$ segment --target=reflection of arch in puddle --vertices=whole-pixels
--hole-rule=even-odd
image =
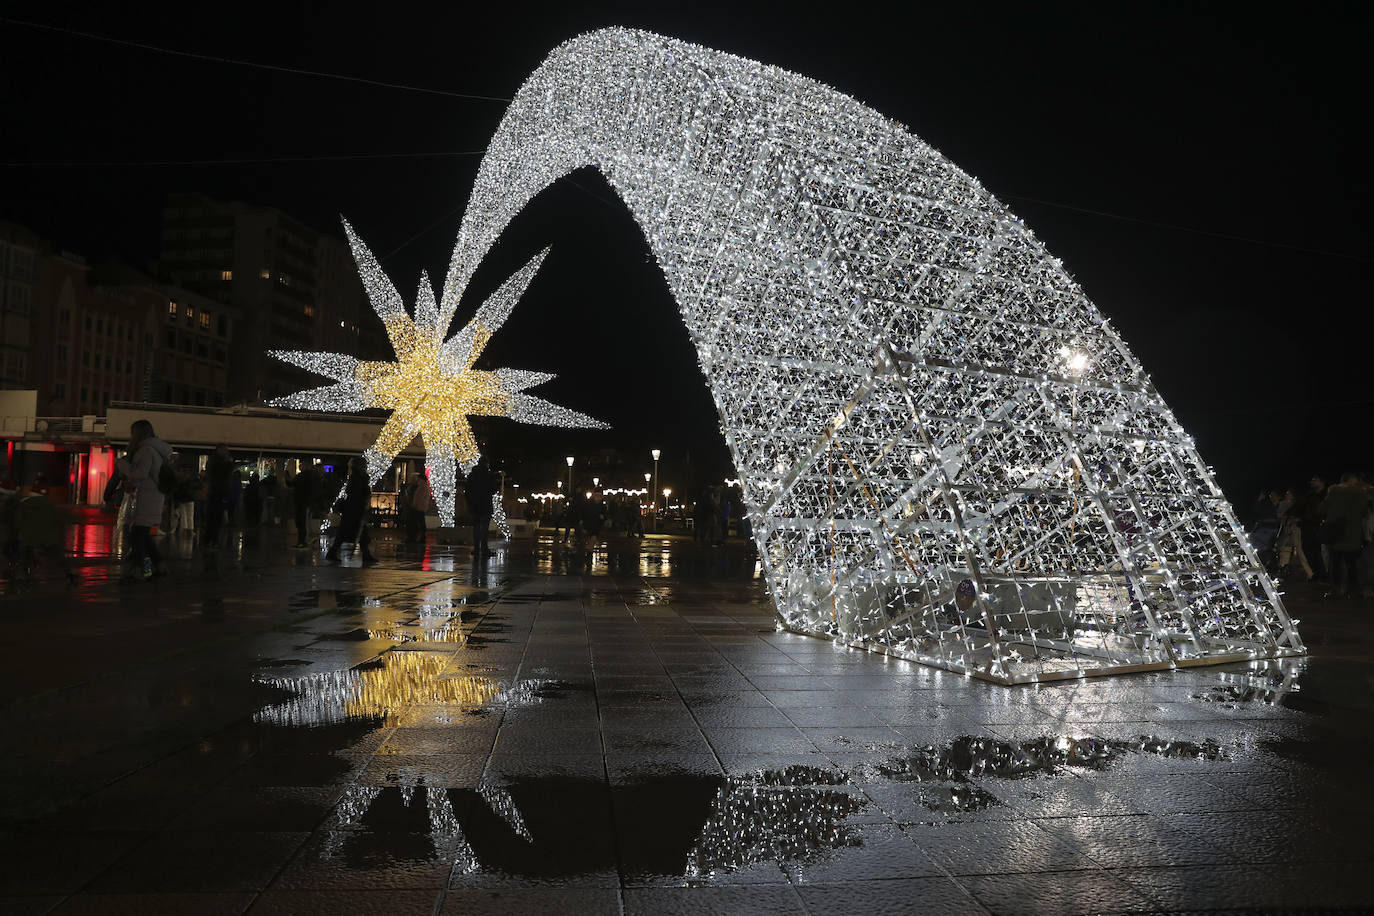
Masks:
[[[427,786],[422,775],[406,786],[350,786],[325,825],[319,857],[341,859],[363,869],[376,860],[406,859],[452,865],[455,874],[486,874],[551,880],[615,868],[618,850],[583,834],[602,818],[611,792],[623,841],[618,851],[620,868],[632,875],[677,875],[696,880],[760,863],[786,864],[820,861],[830,849],[863,845],[858,826],[845,823],[847,816],[869,803],[855,788],[843,785],[843,773],[806,767],[727,778],[685,775],[610,787],[601,781],[552,777],[518,780],[504,787],[444,788]]]
[[[710,812],[688,855],[683,874],[689,878],[704,878],[766,862],[781,865],[810,862],[837,848],[863,845],[857,826],[846,823],[847,816],[869,804],[863,795],[843,789],[844,775],[835,771],[795,765],[784,770],[727,778],[711,803]]]
[[[1127,755],[1136,754],[1168,758],[1213,761],[1230,759],[1228,751],[1212,740],[1196,742],[1143,735],[1124,740],[1109,740],[1086,736],[1053,735],[1011,742],[983,736],[960,736],[941,746],[927,745],[871,768],[876,775],[895,782],[920,784],[914,788],[916,800],[932,812],[969,812],[1002,805],[1003,801],[977,783],[986,780],[997,780],[1075,776],[1088,771],[1106,770]]]
[[[1193,699],[1221,704],[1223,708],[1236,708],[1242,704],[1253,703],[1300,708],[1304,705],[1297,702],[1294,696],[1300,689],[1299,678],[1308,666],[1307,658],[1260,659],[1238,668],[1216,671],[1221,682],[1191,695]]]

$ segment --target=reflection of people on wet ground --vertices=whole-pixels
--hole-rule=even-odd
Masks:
[[[464,496],[473,527],[473,554],[477,556],[485,556],[490,554],[489,544],[489,528],[493,513],[492,498],[497,491],[498,479],[488,465],[487,460],[484,456],[467,475],[464,482]]]
[[[366,524],[371,501],[371,487],[368,479],[366,461],[361,456],[350,460],[348,477],[344,487],[341,508],[341,517],[337,533],[326,554],[326,559],[332,562],[338,562],[341,542],[350,542],[358,545],[364,565],[374,563],[378,561],[369,548],[371,537]]]
[[[153,539],[152,529],[161,523],[165,500],[164,494],[158,484],[163,464],[170,459],[171,449],[167,443],[156,437],[151,423],[146,420],[138,420],[131,425],[129,457],[118,461],[116,466],[126,479],[126,488],[133,496],[132,514],[128,521],[132,546],[131,568],[127,575],[146,580],[162,574],[161,559]]]

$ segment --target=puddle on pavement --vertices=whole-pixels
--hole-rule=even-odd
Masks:
[[[686,775],[636,780],[612,786],[599,779],[534,776],[478,788],[431,787],[421,773],[407,786],[352,786],[327,821],[318,855],[358,869],[391,868],[408,861],[448,866],[456,875],[513,877],[538,881],[618,870],[632,880],[668,876],[689,883],[709,883],[753,866],[777,866],[783,873],[826,862],[837,850],[864,847],[864,825],[850,818],[873,805],[845,771],[836,768],[799,765],[735,776]],[[916,782],[919,801],[933,811],[970,812],[1002,803],[971,781],[975,778],[1065,774],[1075,768],[1102,769],[1126,753],[1148,753],[1218,759],[1220,748],[1145,736],[1128,742],[1054,736],[1022,742],[1002,742],[968,736],[940,748],[926,747],[877,767],[882,776],[899,783]],[[506,697],[512,701],[570,687],[554,682],[514,687]]]
[[[1042,776],[1052,777],[1087,770],[1104,770],[1128,754],[1152,754],[1160,757],[1217,761],[1228,759],[1227,753],[1213,740],[1199,743],[1143,735],[1131,740],[1107,740],[1088,737],[1050,736],[1021,741],[1005,741],[979,736],[962,736],[941,747],[925,746],[906,756],[894,758],[873,767],[879,775],[898,782],[923,784],[915,789],[918,802],[933,812],[970,812],[1003,804],[995,795],[972,782],[977,779],[1013,779]]]
[[[559,682],[523,680],[507,687],[494,678],[471,674],[445,674],[452,659],[451,654],[416,651],[388,651],[377,657],[348,669],[290,677],[255,676],[255,683],[291,693],[291,698],[256,712],[252,720],[256,723],[283,726],[315,726],[370,719],[384,725],[397,725],[402,714],[413,707],[446,707],[456,713],[481,711],[484,707],[534,704],[555,696],[566,687]]]
[[[370,599],[362,593],[344,590],[323,589],[303,591],[293,594],[288,600],[288,610],[295,611],[314,609],[341,609],[365,607]]]
[[[1016,742],[976,736],[962,736],[941,747],[927,746],[906,757],[897,758],[877,766],[878,772],[891,779],[922,782],[965,781],[975,778],[1017,778],[1040,775],[1056,775],[1065,770],[1103,770],[1127,753],[1147,753],[1171,758],[1226,759],[1224,750],[1213,741],[1197,743],[1144,736],[1129,740],[1107,740],[1088,737],[1050,736]]]
[[[788,770],[733,777],[683,775],[611,787],[599,780],[552,777],[519,778],[501,787],[451,788],[417,785],[400,787],[350,786],[325,824],[319,858],[340,860],[357,869],[394,866],[398,860],[447,864],[458,875],[490,874],[547,880],[618,869],[635,876],[673,876],[697,882],[760,863],[783,865],[821,861],[834,849],[863,845],[859,826],[846,823],[847,816],[869,804],[863,795],[842,790],[843,773],[796,766]],[[613,844],[606,829],[608,802],[614,813],[620,844]]]
[[[540,594],[525,594],[507,595],[500,598],[500,604],[529,604],[541,602],[570,601],[579,600],[579,595],[573,593],[551,592]]]
[[[793,767],[784,772],[768,771],[751,776],[729,777],[716,794],[699,835],[688,854],[684,876],[688,878],[708,878],[720,872],[730,872],[758,864],[771,862],[780,866],[811,863],[823,859],[833,849],[863,845],[858,826],[845,822],[848,815],[867,806],[866,797],[834,788],[845,781],[842,773],[807,767]]]
[[[1236,709],[1250,704],[1284,707],[1306,712],[1325,713],[1327,703],[1301,695],[1298,679],[1307,670],[1307,658],[1256,661],[1240,671],[1217,671],[1222,683],[1209,686],[1191,695],[1192,699],[1217,704],[1226,709]]]

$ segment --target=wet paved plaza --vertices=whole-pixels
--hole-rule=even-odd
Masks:
[[[504,548],[477,569],[463,550],[433,546],[420,553],[382,541],[379,567],[328,567],[272,530],[227,550],[187,554],[162,581],[123,584],[104,553],[103,529],[78,529],[80,584],[5,585],[3,809],[0,913],[1076,913],[1197,910],[1302,911],[1374,907],[1370,837],[1374,607],[1290,596],[1313,656],[1296,662],[1238,665],[1027,687],[1002,687],[776,630],[766,587],[740,544],[708,552],[680,539],[616,540],[589,554],[542,541]]]

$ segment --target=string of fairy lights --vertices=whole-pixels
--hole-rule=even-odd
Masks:
[[[560,426],[601,426],[597,421],[523,393],[549,375],[473,366],[529,284],[544,255],[525,264],[453,337],[446,336],[468,282],[510,221],[541,189],[580,167],[597,166],[640,224],[679,309],[714,399],[782,626],[1006,683],[1304,652],[1292,620],[1197,450],[1111,324],[1024,224],[976,180],[901,126],[827,86],[788,71],[641,31],[613,28],[583,35],[555,49],[516,94],[483,158],[439,296],[423,278],[412,317],[369,251],[345,225],[364,283],[397,355],[395,363],[366,363],[339,354],[277,354],[335,382],[282,400],[284,405],[344,411],[380,406],[392,413],[367,458],[375,479],[415,435],[422,435],[440,514],[451,523],[456,475],[478,459],[467,417],[478,414]]]
[[[516,94],[482,160],[437,307],[442,322],[453,314],[467,282],[511,220],[546,186],[582,166],[597,166],[640,225],[689,331],[732,453],[761,560],[784,627],[1006,682],[1303,652],[1298,633],[1197,450],[1110,323],[1024,224],[976,180],[901,126],[831,88],[792,72],[642,31],[614,28],[582,35],[555,49]]]
[[[602,422],[524,392],[554,378],[553,374],[515,369],[479,370],[473,366],[494,334],[501,328],[547,256],[547,249],[526,263],[480,306],[472,319],[452,337],[445,337],[453,311],[441,312],[428,276],[422,273],[412,317],[396,288],[346,220],[344,228],[367,295],[385,329],[397,359],[393,362],[365,362],[344,354],[296,351],[270,351],[275,357],[334,380],[333,384],[272,400],[276,406],[331,411],[355,411],[373,407],[391,411],[375,443],[364,453],[370,480],[375,484],[390,468],[396,458],[419,434],[426,448],[426,468],[442,524],[454,525],[458,471],[469,472],[481,457],[468,417],[473,416],[507,417],[517,422],[564,427],[607,428]],[[510,532],[499,498],[493,498],[494,517],[506,537]]]

